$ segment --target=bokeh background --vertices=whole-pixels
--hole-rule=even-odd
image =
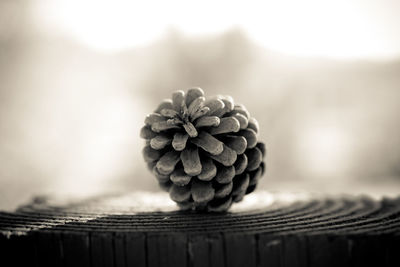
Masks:
[[[366,194],[377,196],[400,194],[400,15],[400,2],[395,0],[282,1],[162,1],[4,0],[0,0],[0,209],[12,209],[38,195],[59,195],[88,196],[108,192],[142,190],[159,190],[156,181],[146,169],[140,154],[144,141],[139,139],[139,132],[146,114],[151,112],[162,99],[170,96],[172,91],[197,86],[204,88],[207,95],[230,94],[238,102],[245,104],[261,126],[260,138],[266,141],[268,150],[268,171],[259,188],[274,191],[308,191],[312,192]]]

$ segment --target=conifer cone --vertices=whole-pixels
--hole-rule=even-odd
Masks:
[[[147,116],[140,134],[142,138],[146,139],[146,145],[143,150],[143,156],[149,168],[154,174],[162,188],[169,192],[171,199],[177,203],[181,209],[203,210],[215,212],[222,212],[228,210],[233,202],[240,202],[245,195],[254,191],[260,178],[264,174],[265,168],[264,158],[266,154],[265,145],[257,140],[259,128],[257,121],[252,117],[243,105],[234,103],[233,99],[229,96],[217,96],[205,99],[203,90],[199,88],[188,89],[186,94],[180,90],[173,93],[172,98],[162,101],[156,110]]]

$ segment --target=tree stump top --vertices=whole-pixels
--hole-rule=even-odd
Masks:
[[[351,234],[398,233],[400,229],[399,221],[400,203],[400,198],[376,200],[365,196],[359,196],[323,197],[314,195],[259,192],[247,197],[242,203],[236,203],[228,213],[204,213],[179,211],[176,205],[163,193],[138,192],[124,195],[109,195],[77,200],[65,198],[37,198],[30,204],[21,207],[14,213],[0,212],[1,231],[3,235],[24,234],[33,231],[61,231],[142,232],[188,232],[193,233],[232,232],[284,234],[314,233]]]
[[[400,232],[400,197],[396,198],[378,200],[363,196],[324,197],[300,194],[273,194],[265,192],[258,192],[248,196],[242,203],[236,204],[228,213],[216,214],[179,211],[167,194],[157,193],[136,193],[121,195],[111,195],[82,200],[50,199],[37,198],[33,203],[21,207],[15,212],[0,212],[0,250],[7,256],[25,254],[29,256],[18,259],[22,261],[30,258],[38,262],[49,262],[65,265],[69,262],[83,261],[89,265],[97,267],[96,260],[104,261],[109,260],[116,266],[127,266],[135,261],[138,266],[178,266],[197,265],[202,266],[220,262],[228,266],[240,266],[240,262],[252,266],[261,266],[278,260],[282,266],[289,266],[293,259],[308,265],[313,261],[326,264],[331,263],[342,264],[357,261],[364,262],[364,257],[372,257],[382,263],[392,263],[399,259],[398,253]],[[285,253],[290,253],[290,260],[286,258]],[[332,253],[339,255],[335,261]]]

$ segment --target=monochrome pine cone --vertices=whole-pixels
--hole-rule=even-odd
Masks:
[[[188,89],[186,94],[180,90],[173,93],[171,99],[164,100],[153,113],[148,115],[145,120],[145,125],[141,130],[140,136],[146,140],[146,145],[143,150],[143,156],[149,168],[158,179],[161,188],[169,192],[171,199],[177,203],[181,209],[205,210],[219,212],[228,210],[233,202],[238,202],[242,200],[245,194],[251,193],[255,188],[265,169],[264,159],[266,152],[264,143],[258,142],[257,135],[259,128],[258,123],[241,104],[235,104],[231,96],[217,96],[205,99],[203,90],[199,88]]]

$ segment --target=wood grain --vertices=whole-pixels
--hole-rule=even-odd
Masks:
[[[144,204],[134,195],[115,196],[107,196],[77,201],[33,203],[20,208],[15,212],[0,212],[0,263],[11,262],[15,265],[52,266],[249,266],[365,266],[370,263],[376,266],[400,266],[400,198],[376,200],[366,197],[310,197],[283,201],[277,197],[267,204],[263,204],[261,196],[256,194],[254,199],[258,205],[251,204],[224,214],[212,214],[176,211],[172,205],[165,210],[154,207],[148,211],[143,211]]]

